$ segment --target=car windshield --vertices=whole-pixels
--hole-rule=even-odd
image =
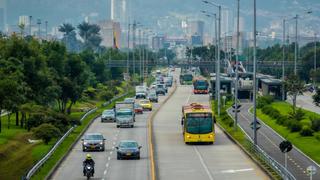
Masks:
[[[196,84],[198,86],[207,86],[208,85],[206,81],[196,81],[195,85]]]
[[[134,102],[134,99],[130,98],[128,98],[123,101],[125,102]]]
[[[103,115],[113,115],[114,113],[114,111],[110,110],[106,111],[105,112],[104,110]]]
[[[90,135],[86,135],[84,139],[87,140],[102,140],[103,138],[103,136],[98,134],[94,134]]]
[[[204,134],[212,132],[213,124],[212,116],[211,113],[193,113],[191,114],[187,114],[186,126],[186,130],[188,133],[195,134]]]
[[[142,104],[147,104],[151,102],[147,100],[143,100],[139,102]]]
[[[190,81],[194,78],[193,77],[191,74],[188,74],[184,75],[183,79],[186,81]]]
[[[117,114],[117,116],[131,116],[132,115],[132,111],[118,111]]]
[[[121,148],[137,148],[138,147],[138,143],[136,142],[121,142],[119,146]]]
[[[159,84],[158,83],[157,88],[163,88],[165,86],[163,84]]]

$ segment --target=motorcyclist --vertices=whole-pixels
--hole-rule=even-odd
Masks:
[[[84,177],[86,175],[85,172],[85,166],[88,164],[92,166],[93,170],[92,171],[92,175],[94,175],[94,167],[95,163],[90,154],[88,154],[87,153],[86,158],[83,162],[83,171]]]

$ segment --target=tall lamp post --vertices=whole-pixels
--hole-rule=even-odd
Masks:
[[[257,145],[257,126],[256,109],[256,88],[257,84],[256,79],[256,44],[257,39],[256,38],[257,34],[256,25],[256,0],[254,0],[254,17],[253,22],[254,20],[253,35],[254,35],[253,38],[254,39],[253,46],[254,44],[253,51],[253,109],[253,128],[254,140],[254,144]]]
[[[316,63],[317,57],[317,35],[315,32],[314,37],[314,72],[316,72],[317,66],[317,61]],[[313,83],[314,89],[316,85],[316,80],[314,76],[313,81],[314,85]]]
[[[220,58],[221,34],[221,5],[218,5],[212,2],[205,0],[203,0],[204,3],[209,4],[217,8],[218,8],[219,12],[218,23],[219,24],[218,31],[218,41],[217,46],[218,51],[217,56],[218,54],[217,65],[216,79],[217,85],[216,83],[216,88],[218,91],[217,97],[218,99],[218,118],[220,115],[221,106],[220,89]]]
[[[239,66],[239,33],[240,35],[239,29],[239,25],[240,7],[240,0],[237,0],[237,28],[236,51],[236,67],[235,86],[235,90],[234,95],[235,93],[234,99],[235,109],[234,107],[235,113],[235,117],[234,128],[235,132],[237,130],[238,118],[238,86],[239,72],[238,74]]]

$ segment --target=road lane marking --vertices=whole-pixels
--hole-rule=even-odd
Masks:
[[[266,138],[271,144],[278,148],[278,146],[268,137],[262,132],[260,131],[258,131],[258,134],[260,134]],[[251,121],[240,112],[240,116],[242,116],[250,125]],[[247,113],[248,111],[248,115],[251,115],[250,108],[249,106]],[[265,128],[269,128],[270,130],[270,127],[269,127],[261,120],[260,119],[265,126]],[[288,159],[291,161],[293,161],[293,159],[288,156]],[[298,167],[300,167],[299,165],[297,162],[298,165],[294,164]],[[273,132],[276,132],[273,130],[272,128]],[[280,136],[279,134],[280,138],[283,138]],[[302,168],[301,171],[303,171]],[[278,135],[277,132],[276,134]]]
[[[246,168],[248,169],[240,169],[234,170],[232,169],[228,170],[224,170],[220,172],[224,173],[234,173],[241,172],[252,171],[255,169],[251,168]]]
[[[199,158],[201,163],[207,174],[210,180],[213,180],[213,178],[209,170],[202,157],[200,153],[196,147],[197,146],[193,146],[194,149]]]
[[[108,160],[109,162],[111,158],[111,157],[109,155]]]
[[[104,175],[106,175],[107,171],[106,169],[104,172]]]
[[[112,152],[111,150],[110,155],[112,155],[113,151]]]

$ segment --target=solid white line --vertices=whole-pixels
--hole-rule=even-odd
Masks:
[[[220,172],[224,173],[232,173],[243,172],[255,170],[252,168],[248,168],[246,169],[242,169],[234,170],[232,169],[228,170],[224,170]]]
[[[196,151],[196,153],[198,156],[202,165],[206,172],[210,180],[213,180],[213,178],[209,170],[202,157],[200,153],[196,147],[197,146],[193,146],[195,151]]]

